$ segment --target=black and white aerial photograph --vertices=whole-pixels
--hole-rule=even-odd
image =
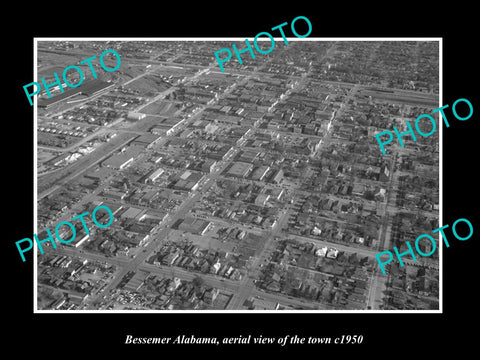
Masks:
[[[172,311],[337,311],[439,310],[439,251],[427,257],[406,255],[380,268],[377,253],[397,247],[399,254],[408,250],[406,241],[439,227],[439,131],[427,137],[405,134],[385,145],[389,137],[374,137],[383,131],[405,133],[418,116],[439,108],[440,39],[303,40],[284,42],[278,37],[270,54],[243,52],[220,64],[212,54],[221,49],[247,49],[247,42],[236,40],[192,41],[140,40],[37,40],[37,78],[51,87],[37,97],[37,238],[48,239],[47,229],[56,234],[56,249],[46,242],[37,253],[37,310]],[[99,205],[109,208],[95,213],[101,226],[110,220],[109,227],[96,226],[91,215],[74,218],[83,213],[92,214]],[[427,134],[433,127],[429,121],[420,121],[417,129]],[[266,40],[255,45],[266,53],[273,42]],[[423,241],[421,251],[428,253],[437,245]],[[65,75],[55,86],[55,73]]]
[[[363,359],[379,356],[436,358],[451,349],[474,350],[479,336],[466,325],[475,320],[479,245],[477,154],[479,105],[477,56],[475,49],[478,19],[472,5],[458,2],[445,6],[408,1],[378,5],[356,2],[264,3],[200,2],[155,3],[31,4],[10,12],[16,26],[4,20],[3,137],[3,253],[5,264],[3,292],[6,353],[32,348],[38,358],[55,356],[115,359],[252,359]]]

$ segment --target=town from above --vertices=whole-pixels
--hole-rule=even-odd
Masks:
[[[89,235],[77,220],[75,241],[53,248],[44,244],[44,254],[36,253],[36,309],[41,310],[189,310],[349,310],[439,310],[439,253],[413,261],[403,257],[404,266],[393,260],[383,274],[374,255],[395,246],[402,252],[407,250],[405,242],[439,227],[439,132],[415,142],[404,136],[405,147],[393,142],[383,154],[374,135],[394,127],[406,132],[405,122],[439,107],[439,41],[402,40],[330,41],[314,39],[291,41],[287,46],[279,42],[271,53],[252,59],[248,53],[242,53],[242,65],[233,57],[221,72],[213,53],[234,43],[242,50],[246,42],[231,40],[118,40],[104,41],[37,41],[37,76],[49,83],[69,65],[76,65],[86,74],[82,85],[60,92],[59,86],[50,88],[51,96],[37,96],[37,238],[47,239],[46,228],[54,229],[57,224],[102,205],[111,209],[114,221],[106,228],[92,226],[91,219],[85,219],[90,230]],[[98,63],[92,63],[99,78],[92,78],[88,65],[79,61],[109,49],[117,51],[122,63],[116,71],[104,72]],[[77,72],[69,72],[69,84],[78,81]],[[72,233],[67,227],[61,237],[69,239]],[[114,60],[105,58],[111,69]]]

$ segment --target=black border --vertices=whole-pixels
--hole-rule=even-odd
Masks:
[[[448,9],[434,8],[423,9],[417,4],[384,3],[380,8],[364,3],[353,6],[344,3],[331,6],[319,3],[293,7],[276,4],[261,10],[242,3],[224,3],[220,5],[206,3],[195,9],[184,3],[173,10],[157,5],[128,4],[133,10],[118,4],[102,9],[95,4],[54,13],[47,9],[22,12],[21,31],[13,35],[7,23],[2,25],[9,56],[4,56],[7,82],[4,86],[4,107],[9,110],[4,119],[4,158],[5,177],[9,185],[4,190],[4,205],[7,209],[4,230],[4,248],[7,266],[4,272],[7,282],[4,287],[5,313],[11,320],[6,343],[18,351],[24,344],[40,351],[63,350],[67,356],[76,348],[88,348],[91,356],[115,353],[133,355],[147,353],[162,357],[171,350],[178,354],[185,350],[195,353],[225,351],[231,353],[263,351],[295,355],[307,350],[314,356],[345,353],[389,356],[398,352],[408,356],[423,352],[433,354],[438,350],[459,346],[465,351],[474,344],[474,332],[467,328],[476,304],[474,268],[479,229],[468,242],[452,241],[450,249],[444,249],[443,314],[90,314],[33,314],[33,262],[31,256],[22,264],[13,241],[32,236],[33,230],[33,110],[26,101],[22,86],[33,80],[33,37],[167,37],[206,37],[251,36],[301,15],[308,17],[313,25],[312,37],[443,37],[443,104],[452,104],[457,98],[468,98],[475,109],[472,119],[464,122],[452,120],[451,127],[443,130],[443,224],[451,224],[458,218],[467,218],[478,228],[478,215],[474,211],[476,188],[476,155],[474,150],[479,102],[474,87],[479,78],[475,50],[475,9],[458,3]],[[169,346],[123,345],[127,334],[150,337],[173,336],[180,334],[202,336],[262,335],[266,337],[287,335],[318,336],[363,335],[365,340],[361,346],[244,346]]]

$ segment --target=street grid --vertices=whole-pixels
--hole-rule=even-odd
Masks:
[[[289,220],[295,212],[293,201],[279,209],[278,219],[270,230],[257,229],[267,236],[264,245],[258,254],[251,259],[243,277],[239,280],[226,279],[214,274],[199,274],[176,266],[154,265],[147,261],[172,234],[172,225],[188,216],[190,212],[214,186],[217,181],[226,179],[225,172],[239,153],[247,147],[235,143],[225,160],[219,162],[211,172],[206,174],[199,188],[189,193],[178,208],[157,226],[151,236],[152,240],[131,258],[124,256],[108,256],[83,249],[61,246],[56,249],[48,249],[45,255],[74,257],[113,265],[117,269],[113,277],[102,289],[85,300],[81,309],[93,311],[103,307],[110,293],[115,290],[128,273],[142,271],[162,277],[175,278],[190,282],[200,275],[205,286],[217,289],[232,296],[225,310],[241,310],[248,299],[259,298],[295,309],[312,310],[337,310],[332,304],[268,291],[256,284],[262,276],[263,266],[270,261],[280,238],[286,236],[297,241],[322,246],[334,247],[342,252],[353,253],[368,258],[374,263],[376,253],[392,247],[390,237],[393,216],[398,210],[395,204],[398,187],[397,173],[390,171],[386,186],[385,213],[379,223],[378,244],[371,248],[350,246],[306,235],[295,234],[288,231]],[[88,155],[63,168],[42,174],[38,179],[37,201],[48,198],[65,189],[69,183],[80,179],[114,153],[127,145],[140,135],[150,133],[143,129],[142,120],[122,129],[118,126],[128,121],[124,118],[118,118],[111,124],[99,127],[95,133],[66,149],[55,149],[60,152],[69,151],[103,133],[117,133],[117,136]],[[234,82],[221,94],[205,105],[200,105],[179,127],[184,128],[202,118],[203,111],[220,102],[237,89],[243,87],[253,79],[273,78],[272,74],[262,72],[276,57],[270,56],[262,60],[260,65],[254,71],[248,68],[226,69],[226,74],[236,74]],[[192,76],[186,76],[181,85],[187,87],[200,78],[218,70],[215,63],[205,66],[191,65],[175,62],[179,55],[171,61],[151,61],[152,66],[146,71],[123,83],[123,87],[171,65],[199,70]],[[390,281],[378,271],[378,267],[373,266],[369,274],[365,309],[380,310],[384,305],[384,294]],[[371,89],[371,85],[344,82],[349,88],[339,105],[331,124],[334,129],[339,120],[348,114],[360,91]],[[286,78],[294,84],[287,95],[278,101],[287,99],[290,93],[303,89],[309,83],[312,67],[301,76],[291,75]],[[322,135],[305,135],[305,138],[320,139],[320,144],[315,151],[314,157],[338,141],[331,130]],[[168,98],[180,85],[173,85],[131,111],[138,114],[149,105]],[[411,150],[393,146],[394,156],[384,157],[390,169],[396,169],[399,165],[399,154],[408,154]],[[102,185],[81,198],[75,207],[85,206],[91,202],[101,200]],[[321,63],[338,50],[338,42],[330,42],[317,61]],[[256,132],[263,131],[258,121],[244,140],[252,139]],[[292,198],[309,195],[308,191],[292,188]],[[376,50],[381,45],[380,41],[368,57],[367,66],[376,60]],[[76,212],[70,207],[52,226]],[[301,45],[297,41],[287,48],[276,50],[278,55]],[[237,182],[262,185],[262,181],[244,179]],[[434,93],[427,96],[422,92],[421,97],[428,97],[434,103],[437,97]],[[61,115],[62,111],[49,114],[44,118],[50,118]],[[277,102],[272,100],[273,105],[268,112],[274,114]],[[418,92],[401,90],[414,98]],[[153,207],[137,205],[143,209],[156,211]],[[433,260],[426,265],[439,269]],[[341,225],[348,221],[329,219]],[[39,282],[38,287],[54,287]],[[436,218],[436,214],[426,211],[427,215]],[[241,224],[235,224],[239,228],[248,228]],[[116,202],[120,205],[127,203],[123,200]],[[132,59],[125,57],[123,64]],[[408,264],[418,266],[412,262],[404,261]],[[112,176],[102,182],[108,183]],[[333,80],[329,84],[338,85]],[[79,102],[75,107],[83,106]],[[218,218],[218,223],[225,221]],[[41,261],[41,254],[36,261]]]

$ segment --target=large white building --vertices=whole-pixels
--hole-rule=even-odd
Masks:
[[[153,173],[149,175],[147,179],[152,182],[153,182],[160,176],[164,173],[164,169],[160,168],[159,168],[153,172]]]

